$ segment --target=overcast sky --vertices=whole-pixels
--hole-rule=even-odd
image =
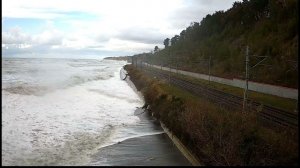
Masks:
[[[95,56],[115,56],[130,55],[153,50],[156,45],[163,49],[163,40],[168,37],[170,38],[179,33],[193,22],[199,22],[208,14],[212,14],[216,11],[221,10],[225,11],[230,8],[235,0],[46,0],[2,0],[2,56],[9,56],[52,57],[62,57],[60,56],[74,57],[79,55],[82,57]]]

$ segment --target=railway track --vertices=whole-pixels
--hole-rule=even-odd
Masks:
[[[190,92],[195,95],[203,97],[214,103],[216,103],[225,108],[230,109],[238,110],[242,110],[243,104],[243,98],[241,97],[210,88],[204,85],[197,84],[187,80],[181,79],[175,76],[169,76],[168,72],[164,72],[156,70],[149,68],[143,68],[144,72],[153,77],[155,77],[169,81],[170,83],[174,85]],[[294,129],[298,129],[298,114],[289,112],[284,110],[273,107],[268,105],[264,105],[259,102],[252,100],[248,100],[247,104],[248,112],[257,112],[258,116],[271,122],[281,126],[289,127]]]

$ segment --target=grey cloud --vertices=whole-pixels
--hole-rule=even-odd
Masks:
[[[154,29],[149,29],[134,27],[132,27],[121,31],[116,37],[117,38],[123,40],[127,40],[141,43],[150,44],[154,44],[163,43],[164,38],[166,38],[165,35],[161,34],[158,30]]]
[[[195,9],[183,8],[182,8],[172,15],[169,18],[170,23],[172,28],[175,28],[183,30],[184,29],[188,26],[189,26],[191,22],[200,22],[204,16],[205,17],[207,14],[207,12],[202,11],[199,9],[193,8]]]
[[[106,47],[103,45],[91,45],[86,47],[86,48],[93,49],[97,49]]]
[[[230,8],[233,4],[236,1],[240,1],[242,0],[190,0],[191,2],[190,4],[195,7],[199,7],[203,9],[210,9],[206,11],[212,11],[212,12],[220,10],[226,10]]]
[[[109,35],[103,34],[99,34],[94,37],[91,38],[93,38],[98,42],[106,42],[110,40],[111,36]]]
[[[201,22],[201,21],[206,15],[215,13],[217,11],[223,10],[225,11],[230,8],[231,8],[232,4],[238,0],[191,0],[186,3],[180,8],[172,13],[169,17],[169,18],[172,28],[175,28],[183,30],[184,29],[192,22]]]

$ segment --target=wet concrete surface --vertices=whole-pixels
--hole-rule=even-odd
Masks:
[[[149,135],[128,139],[119,143],[99,149],[97,153],[93,155],[90,165],[101,166],[140,166],[191,166],[191,164],[183,155],[177,148],[170,139],[166,133],[160,133],[162,134]],[[151,117],[148,112],[144,112],[142,108],[138,108],[135,113],[141,120],[141,124],[136,127],[131,129],[147,130],[151,129],[158,130],[162,130],[158,121]]]

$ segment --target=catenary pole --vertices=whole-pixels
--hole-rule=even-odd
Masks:
[[[245,112],[247,107],[248,91],[248,87],[249,71],[249,46],[247,46],[246,49],[246,73],[245,86],[244,95],[243,108],[243,112]]]

